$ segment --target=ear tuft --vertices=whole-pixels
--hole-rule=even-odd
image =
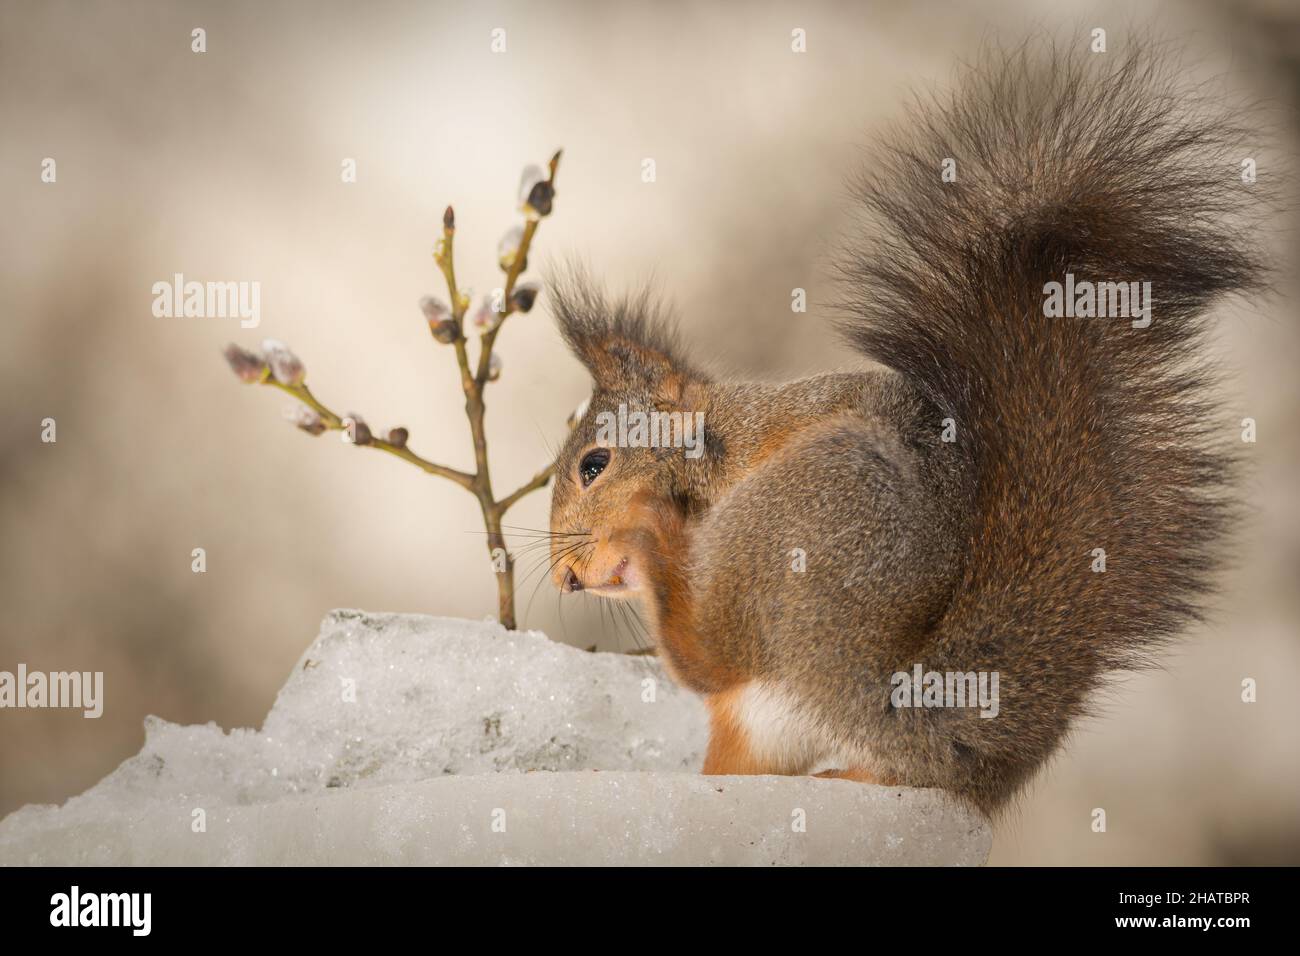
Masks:
[[[551,304],[562,334],[569,347],[590,371],[597,386],[618,387],[645,385],[658,389],[690,379],[702,380],[685,359],[672,316],[656,299],[650,287],[611,301],[580,267],[570,267],[564,274],[550,277],[547,283]]]

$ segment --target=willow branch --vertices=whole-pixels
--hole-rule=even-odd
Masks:
[[[479,390],[471,372],[464,332],[464,318],[469,306],[469,299],[460,293],[455,276],[454,253],[455,222],[453,208],[448,205],[443,218],[443,235],[436,247],[434,256],[435,262],[444,276],[448,289],[453,318],[456,324],[456,336],[453,342],[460,371],[462,388],[468,400]]]
[[[444,213],[442,235],[435,247],[434,260],[445,279],[451,302],[450,315],[445,304],[431,297],[420,300],[434,340],[454,347],[474,447],[475,471],[465,472],[427,460],[407,447],[408,432],[403,428],[390,430],[386,439],[373,435],[361,419],[343,417],[319,401],[306,386],[304,365],[284,344],[270,339],[263,343],[264,357],[231,344],[224,354],[233,371],[245,383],[272,385],[299,400],[311,413],[301,409],[297,425],[315,436],[327,430],[348,432],[354,444],[378,449],[419,467],[422,471],[450,480],[473,494],[479,504],[487,531],[487,543],[496,566],[498,549],[505,551],[506,563],[498,569],[498,606],[501,623],[510,630],[515,628],[514,564],[507,550],[501,519],[505,512],[526,495],[547,485],[555,471],[550,464],[506,497],[497,501],[493,492],[487,450],[484,393],[487,382],[494,380],[493,345],[506,318],[517,311],[529,311],[535,298],[535,289],[516,300],[517,285],[541,219],[550,213],[554,181],[561,154],[558,150],[550,160],[546,180],[534,177],[531,166],[521,181],[521,205],[527,218],[516,250],[505,271],[504,301],[497,316],[481,336],[477,366],[471,365],[464,323],[471,301],[457,286],[454,255],[455,217],[450,205]]]
[[[492,349],[498,333],[508,316],[514,312],[513,294],[517,281],[526,261],[528,252],[541,219],[529,219],[525,227],[518,251],[507,273],[502,311],[499,320],[481,338],[482,346],[474,379],[480,388],[487,380]],[[562,151],[557,151],[550,160],[548,166],[548,181],[553,187]]]
[[[398,446],[378,437],[372,437],[364,446],[384,451],[415,465],[427,473],[448,479],[469,490],[474,489],[474,477],[458,470],[429,461],[403,446]],[[305,384],[285,385],[269,375],[264,378],[264,383],[281,389],[314,410],[327,430],[336,431],[345,431],[347,427],[346,420],[323,404],[313,395]]]
[[[495,504],[498,514],[503,514],[523,497],[531,492],[545,487],[553,475],[555,466],[552,464],[543,469],[536,474],[526,483]]]

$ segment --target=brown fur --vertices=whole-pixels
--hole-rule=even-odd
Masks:
[[[917,111],[873,161],[859,188],[866,224],[858,250],[841,263],[849,285],[847,335],[886,369],[775,385],[716,383],[693,366],[648,297],[610,304],[581,277],[558,284],[560,328],[595,380],[594,401],[559,456],[552,519],[557,582],[571,570],[585,587],[598,587],[625,558],[640,579],[662,654],[678,680],[709,697],[713,723],[708,772],[761,772],[748,733],[761,724],[769,753],[785,727],[810,739],[792,742],[791,766],[835,758],[837,776],[946,788],[988,811],[1002,807],[1056,749],[1108,672],[1140,666],[1193,617],[1208,590],[1231,511],[1229,430],[1219,428],[1200,342],[1207,309],[1221,294],[1254,288],[1262,272],[1239,219],[1251,196],[1237,178],[1232,128],[1221,114],[1190,104],[1148,48],[1124,57],[1059,57],[1051,50],[1000,56],[965,76],[953,102]],[[629,406],[705,412],[705,455],[692,461],[678,449],[613,448],[606,470],[584,490],[577,467],[595,443],[596,412]],[[1155,300],[1151,327],[1134,330],[1124,318],[1046,318],[1043,287],[1071,272],[1082,281],[1151,281]],[[891,676],[919,664],[932,671],[998,671],[1001,713],[985,720],[973,709],[892,707]],[[958,182],[942,183],[938,164],[957,158]],[[1094,548],[1107,550],[1106,573],[1091,570]],[[807,553],[806,571],[792,570],[792,549]],[[948,418],[956,423],[956,443],[939,440]]]
[[[748,733],[738,720],[735,711],[737,688],[733,687],[706,697],[706,701],[710,715],[710,738],[702,770],[707,775],[746,775],[776,772],[758,762],[752,751]]]

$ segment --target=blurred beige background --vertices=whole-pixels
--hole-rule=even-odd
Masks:
[[[1014,40],[1031,25],[1076,36],[1103,25],[1115,50],[1139,23],[1189,46],[1193,69],[1267,105],[1279,119],[1278,154],[1294,155],[1300,71],[1300,11],[1291,3],[595,3],[0,3],[0,304],[0,621],[0,669],[104,670],[108,707],[98,722],[55,711],[0,712],[0,815],[28,802],[62,802],[139,749],[146,713],[178,721],[256,726],[325,612],[336,605],[478,617],[494,612],[494,587],[470,497],[389,457],[298,434],[280,418],[288,397],[237,384],[218,354],[223,344],[279,337],[296,347],[322,400],[381,425],[406,424],[420,453],[462,469],[472,462],[452,353],[432,345],[415,302],[442,289],[429,255],[443,205],[456,204],[460,282],[483,293],[499,283],[494,244],[514,218],[518,170],[564,147],[556,212],[541,228],[533,266],[577,255],[618,288],[654,275],[680,306],[689,337],[717,366],[768,379],[857,364],[822,321],[832,289],[821,262],[844,218],[842,183],[863,144],[915,86],[941,85],[984,36]],[[1276,303],[1224,310],[1223,349],[1236,378],[1223,419],[1258,418],[1255,470],[1243,492],[1254,510],[1220,614],[1169,658],[1166,670],[1127,679],[1104,719],[1087,723],[998,833],[993,863],[1300,863],[1300,638],[1297,376],[1300,343],[1291,273]],[[506,372],[489,396],[490,441],[497,487],[508,490],[542,465],[588,386],[552,328],[543,300],[531,315],[510,320],[499,344]],[[262,326],[245,332],[235,319],[154,318],[150,286],[177,271],[192,279],[261,281]],[[589,602],[565,600],[526,581],[519,605],[524,624],[576,645],[632,646]],[[545,527],[548,492],[512,511],[511,525]],[[809,289],[810,314],[791,316],[790,289]],[[1239,702],[1240,680],[1259,680],[1259,703]],[[1107,808],[1109,832],[1090,832],[1091,808]],[[58,419],[58,444],[38,440],[44,417]],[[359,182],[340,183],[342,158],[357,159]],[[208,53],[190,52],[191,28],[206,28]],[[40,183],[40,162],[57,159],[58,184]],[[492,28],[507,29],[507,53],[489,52]],[[807,30],[808,53],[790,53],[792,28]],[[208,573],[191,573],[192,548],[207,549]],[[658,182],[640,182],[642,158],[656,159]]]

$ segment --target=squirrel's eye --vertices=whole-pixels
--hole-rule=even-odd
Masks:
[[[579,464],[579,475],[584,488],[590,485],[603,471],[609,462],[610,454],[608,450],[603,448],[593,450],[584,455]]]

